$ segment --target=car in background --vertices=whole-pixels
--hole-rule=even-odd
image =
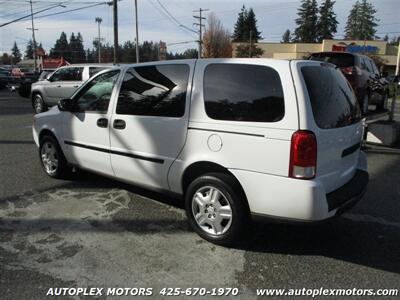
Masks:
[[[31,99],[33,108],[36,113],[40,113],[48,110],[48,107],[56,105],[60,99],[68,98],[87,80],[97,73],[108,68],[112,67],[112,65],[100,64],[78,64],[74,65],[70,65],[62,67],[53,72],[50,76],[45,78],[44,80],[33,83],[31,89]]]
[[[388,82],[381,75],[373,60],[367,56],[358,54],[343,52],[320,52],[318,53],[314,53],[308,58],[311,60],[322,61],[331,63],[337,66],[345,76],[353,88],[360,106],[361,110],[364,115],[368,112],[368,105],[376,105],[376,108],[380,110],[386,109],[389,95],[389,91]]]
[[[10,74],[10,73],[7,69],[1,68],[0,69],[0,89],[2,89],[6,87],[7,86]]]

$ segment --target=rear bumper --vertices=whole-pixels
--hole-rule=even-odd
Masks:
[[[353,206],[362,198],[366,190],[369,179],[367,170],[358,169],[351,180],[336,190],[327,194],[322,184],[319,180],[301,180],[264,174],[242,171],[231,170],[238,179],[242,186],[246,194],[252,216],[256,218],[276,219],[288,221],[313,222],[328,219],[339,215]]]
[[[326,199],[328,204],[328,211],[336,210],[336,214],[342,213],[354,205],[362,198],[366,191],[369,180],[369,175],[367,171],[361,170],[357,170],[353,178],[347,183],[340,188],[326,195]]]

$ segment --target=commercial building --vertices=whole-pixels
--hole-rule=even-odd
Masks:
[[[333,51],[347,52],[371,55],[381,58],[385,66],[385,70],[393,74],[396,67],[398,48],[399,47],[390,45],[386,41],[376,40],[327,40],[322,40],[322,43],[280,43],[260,42],[255,44],[264,51],[262,57],[266,58],[287,59],[303,59],[308,57],[312,52]],[[233,43],[233,57],[235,57],[235,50],[238,43]]]

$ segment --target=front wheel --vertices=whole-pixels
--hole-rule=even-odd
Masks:
[[[32,100],[32,105],[34,110],[36,114],[44,112],[48,110],[48,108],[46,104],[45,104],[41,95],[42,94],[37,93],[33,95]]]
[[[231,246],[240,240],[242,235],[248,224],[249,218],[249,211],[245,203],[244,196],[234,179],[229,175],[217,173],[211,173],[202,176],[194,180],[189,186],[185,195],[185,206],[188,219],[191,226],[202,238],[213,243],[226,246]]]
[[[71,173],[72,169],[68,164],[66,159],[58,143],[54,137],[47,135],[42,138],[40,142],[39,154],[40,156],[41,162],[43,169],[48,176],[55,178],[64,178],[68,177]]]

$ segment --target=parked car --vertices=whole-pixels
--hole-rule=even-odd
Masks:
[[[364,55],[341,52],[320,52],[311,54],[310,59],[312,60],[323,61],[335,64],[342,72],[351,84],[353,88],[360,106],[363,114],[368,113],[368,105],[376,105],[376,109],[386,109],[388,100],[389,89],[388,88],[388,82],[381,75],[373,60]]]
[[[20,82],[18,87],[18,91],[19,95],[25,98],[29,98],[30,96],[31,91],[31,87],[33,83],[38,81],[40,74],[39,72],[24,72],[24,75],[21,77]]]
[[[0,69],[0,89],[2,89],[6,87],[8,83],[9,77],[10,72],[8,70],[1,68]]]
[[[366,155],[360,149],[363,133],[363,124],[360,111],[350,85],[341,72],[331,64],[318,62],[259,59],[205,59],[156,62],[116,67],[100,73],[87,82],[69,98],[61,100],[56,108],[34,116],[33,134],[45,173],[54,178],[66,177],[74,166],[151,189],[169,192],[183,197],[190,226],[205,240],[228,246],[238,240],[251,217],[288,219],[298,221],[318,221],[336,216],[352,206],[362,197],[368,182]]]
[[[55,106],[60,99],[70,97],[85,81],[98,72],[112,66],[103,64],[97,65],[95,64],[78,64],[74,65],[70,65],[59,68],[46,79],[32,84],[31,91],[31,95],[32,105],[35,113],[40,113],[46,111],[49,106]]]

